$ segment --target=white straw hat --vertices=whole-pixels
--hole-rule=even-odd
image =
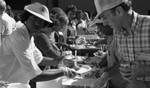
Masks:
[[[47,7],[46,6],[41,4],[37,2],[29,5],[27,5],[25,6],[24,9],[25,10],[38,17],[48,22],[53,23],[50,19],[49,15],[49,11]]]
[[[101,13],[114,7],[124,2],[127,2],[129,0],[94,0],[94,2],[97,12],[97,14],[93,21],[97,19]]]
[[[95,25],[98,23],[103,23],[103,20],[99,19],[94,19],[96,20],[91,21],[89,25],[89,27],[97,26]]]

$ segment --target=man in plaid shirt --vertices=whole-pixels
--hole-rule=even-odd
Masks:
[[[130,82],[127,88],[150,88],[150,16],[142,15],[139,14],[132,10],[131,3],[131,1],[127,0],[94,0],[97,12],[98,13],[94,20],[99,19],[99,18],[103,20],[103,24],[105,25],[109,25],[110,27],[114,29],[114,36],[116,40],[118,46],[118,50],[122,56],[123,57],[120,61],[121,65],[119,69],[120,69],[120,72],[124,80]]]

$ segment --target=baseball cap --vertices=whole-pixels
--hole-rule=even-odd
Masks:
[[[34,15],[48,22],[53,23],[50,19],[49,12],[48,8],[44,5],[37,2],[36,2],[32,4],[30,4],[25,6],[24,9],[25,10]]]

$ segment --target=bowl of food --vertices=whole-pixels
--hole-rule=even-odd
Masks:
[[[72,60],[76,57],[73,55],[67,55],[67,57],[66,55],[64,59],[68,60]]]
[[[76,39],[76,44],[80,45],[85,44],[87,43],[86,38],[81,36]]]
[[[83,77],[90,72],[92,68],[88,65],[81,65],[83,66],[79,67],[79,69],[75,70],[74,71],[79,75],[82,77]]]

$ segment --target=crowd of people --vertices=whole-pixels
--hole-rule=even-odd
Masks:
[[[69,69],[60,69],[58,66],[66,57],[62,51],[70,48],[69,44],[75,44],[74,38],[75,39],[80,35],[90,34],[90,29],[97,29],[93,31],[100,37],[105,37],[105,41],[99,41],[93,44],[97,46],[100,44],[107,44],[107,54],[102,60],[99,64],[99,68],[105,68],[104,73],[97,80],[94,84],[94,88],[149,88],[150,86],[150,64],[149,60],[150,56],[150,39],[149,35],[150,21],[150,17],[146,15],[141,15],[132,10],[131,4],[131,0],[94,0],[94,4],[97,9],[91,14],[90,14],[79,9],[73,4],[66,7],[66,9],[64,10],[58,7],[54,7],[50,10],[44,5],[38,2],[35,2],[25,6],[23,13],[16,16],[13,13],[10,6],[6,4],[5,0],[0,0],[0,87],[7,88],[36,88],[36,82],[52,80],[62,76],[75,77],[76,73]],[[93,64],[90,61],[86,64]]]

